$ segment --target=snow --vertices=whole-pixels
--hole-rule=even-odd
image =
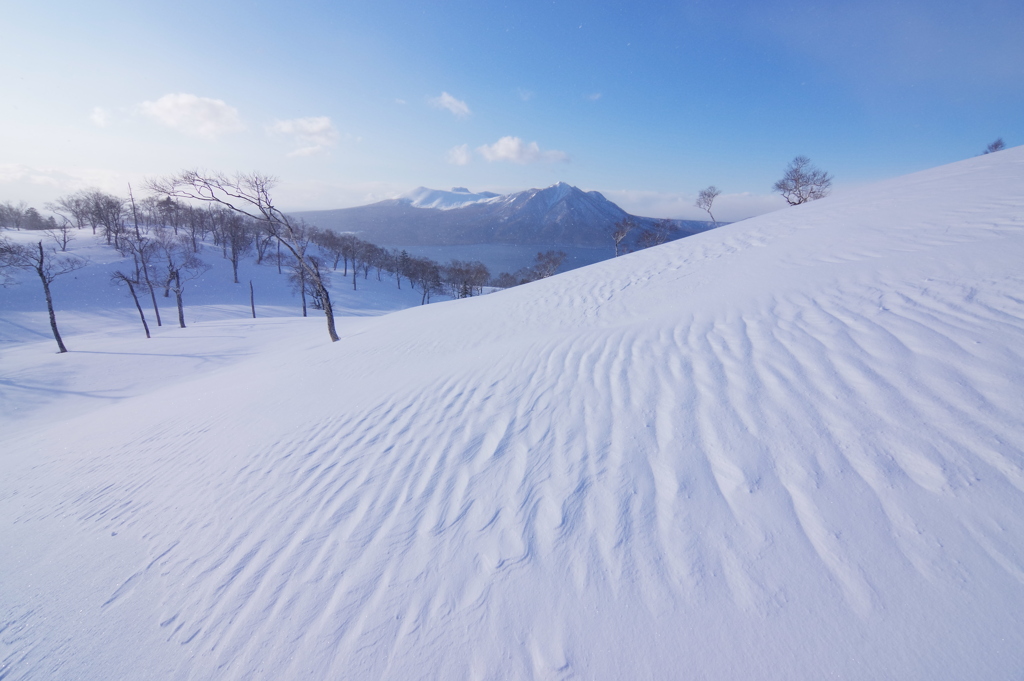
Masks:
[[[251,320],[230,305],[197,305],[196,323],[143,338],[137,322],[81,300],[64,312],[70,353],[57,356],[43,317],[1,301],[4,339],[0,357],[0,677],[97,679],[466,678],[925,679],[1016,678],[1024,667],[1024,233],[1024,147],[964,161],[753,219],[489,296],[339,319],[340,342],[329,344],[322,320],[275,316]],[[409,306],[398,290],[366,287],[381,302],[373,312]],[[72,299],[71,286],[57,282],[55,299]],[[360,310],[357,291],[344,305]]]
[[[497,194],[489,192],[474,193],[465,188],[457,187],[450,191],[430,189],[425,187],[419,187],[404,194],[399,198],[408,202],[414,207],[447,210],[499,198]]]

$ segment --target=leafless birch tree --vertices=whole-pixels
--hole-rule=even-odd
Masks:
[[[714,201],[722,192],[713,185],[700,191],[696,202],[695,206],[703,210],[709,214],[715,227],[717,227],[717,222],[712,213],[712,208]]]

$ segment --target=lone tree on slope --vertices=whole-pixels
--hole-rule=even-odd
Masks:
[[[699,192],[695,206],[703,210],[709,214],[715,227],[717,227],[717,222],[712,213],[712,207],[715,199],[722,193],[714,184]]]
[[[809,158],[804,156],[796,156],[786,169],[783,178],[776,182],[773,187],[773,191],[780,192],[790,206],[798,205],[827,196],[830,192],[833,178],[830,174],[813,166]]]
[[[219,173],[205,174],[192,170],[167,178],[149,181],[148,186],[151,191],[165,196],[206,202],[223,206],[257,221],[265,231],[294,256],[299,267],[303,268],[310,285],[315,288],[323,304],[331,342],[339,340],[335,325],[333,311],[327,286],[321,276],[322,270],[310,263],[309,256],[297,245],[302,228],[274,205],[270,192],[276,182],[275,178],[255,172],[247,174],[240,173],[231,178]]]
[[[988,145],[982,155],[1000,151],[1006,148],[1006,144],[1001,137]]]
[[[611,236],[613,240],[615,249],[615,257],[620,256],[620,245],[637,226],[635,222],[632,218],[626,218],[614,224],[611,231]]]

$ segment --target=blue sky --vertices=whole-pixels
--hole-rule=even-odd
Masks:
[[[659,217],[701,217],[692,204],[698,190],[713,183],[723,190],[721,219],[737,219],[782,205],[769,189],[791,157],[802,153],[835,175],[837,190],[973,156],[999,136],[1012,146],[1024,142],[1024,3],[994,0],[883,2],[515,2],[222,2],[130,3],[7,3],[0,59],[0,198],[37,204],[89,185],[124,194],[126,184],[193,166],[229,172],[258,170],[279,176],[278,201],[287,208],[333,208],[382,200],[421,185],[507,192],[563,181],[602,193],[632,212]]]

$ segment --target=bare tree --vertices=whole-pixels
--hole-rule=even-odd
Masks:
[[[230,262],[232,266],[234,283],[238,285],[238,267],[240,260],[252,250],[254,229],[242,215],[225,210],[216,221],[215,236],[224,248],[225,256]]]
[[[122,198],[99,191],[94,191],[89,194],[91,204],[89,220],[92,224],[94,235],[97,226],[102,227],[107,244],[112,244],[116,248],[120,248],[120,239],[125,231],[124,211],[126,202]]]
[[[715,227],[717,227],[717,222],[712,213],[712,208],[714,201],[721,193],[720,189],[712,185],[699,192],[698,197],[696,201],[695,206],[707,212]]]
[[[988,145],[982,155],[992,153],[1000,151],[1006,148],[1006,144],[1001,137]]]
[[[324,261],[313,255],[307,255],[306,259],[308,264],[307,268],[300,267],[296,264],[292,269],[289,277],[293,290],[301,294],[303,315],[307,317],[307,295],[313,309],[324,310],[324,302],[318,289],[312,285],[312,281],[306,274],[310,268],[317,271],[320,279],[326,286],[330,286],[330,273]]]
[[[430,259],[410,257],[407,265],[406,276],[412,287],[418,285],[422,291],[421,305],[429,303],[432,295],[442,290],[443,284],[438,264]]]
[[[455,298],[464,298],[479,294],[490,279],[490,273],[484,264],[478,261],[472,261],[452,260],[442,268],[442,279],[448,286],[448,293]]]
[[[302,313],[302,317],[307,317],[307,293],[310,288],[306,275],[306,268],[301,267],[296,261],[296,265],[290,267],[288,278],[292,291],[300,294]]]
[[[76,229],[84,229],[89,223],[89,215],[91,208],[89,196],[86,192],[80,192],[59,198],[54,202],[46,204],[47,209],[73,223]]]
[[[809,158],[804,156],[796,156],[786,169],[783,178],[776,182],[772,190],[781,193],[789,205],[793,206],[826,197],[830,192],[833,177],[830,174],[813,166]]]
[[[0,204],[0,228],[20,230],[24,224],[25,216],[28,206],[23,201],[16,205],[8,201],[4,203]]]
[[[151,338],[150,331],[137,295],[134,286],[139,284],[138,271],[136,271],[133,277],[120,270],[118,270],[111,274],[111,283],[118,285],[123,283],[127,285],[140,316],[145,332],[147,339]]]
[[[15,268],[14,259],[15,245],[5,237],[0,237],[0,287],[5,287],[12,283],[11,271]]]
[[[158,247],[157,241],[150,237],[150,230],[141,230],[133,194],[129,183],[129,194],[132,211],[134,230],[126,239],[122,240],[123,250],[127,250],[133,257],[136,273],[135,279],[143,282],[150,293],[155,316],[158,327],[163,326],[156,298],[155,288],[149,272],[150,265],[157,253]],[[140,271],[142,276],[140,280],[139,275]]]
[[[44,291],[51,328],[61,354],[67,351],[59,332],[54,311],[50,286],[57,277],[78,270],[86,265],[86,261],[75,256],[59,255],[52,249],[48,251],[43,248],[43,242],[39,241],[36,245],[20,245],[7,243],[3,248],[3,253],[0,257],[8,266],[35,271],[39,277]]]
[[[261,264],[266,256],[268,247],[274,242],[273,236],[266,233],[257,225],[254,230],[253,237],[253,244],[256,250],[256,264]]]
[[[66,252],[67,246],[74,238],[72,231],[72,223],[65,217],[61,216],[61,223],[54,222],[52,226],[45,230],[45,234],[53,239],[62,252]]]
[[[637,226],[635,222],[632,218],[626,218],[613,225],[611,233],[615,249],[615,257],[620,256],[620,245]]]
[[[175,295],[180,328],[186,328],[183,311],[183,296],[185,284],[189,281],[197,278],[210,269],[209,265],[200,260],[191,249],[191,242],[186,235],[175,236],[164,232],[159,235],[157,242],[162,254],[166,259],[167,267],[166,278],[166,285],[168,289],[174,291]]]
[[[673,220],[663,219],[642,230],[637,241],[638,248],[644,249],[664,244],[674,239],[680,231],[678,226]]]
[[[536,280],[549,277],[555,274],[568,255],[563,251],[550,250],[545,252],[538,252],[535,259],[535,264],[533,268]]]
[[[337,232],[329,229],[324,229],[315,231],[313,236],[313,240],[323,253],[327,255],[332,264],[332,269],[336,271],[339,263],[346,252],[345,242]],[[347,267],[344,276],[347,274]]]
[[[267,233],[272,235],[278,243],[292,253],[309,278],[323,300],[329,335],[332,341],[339,341],[328,289],[321,279],[319,270],[311,265],[303,252],[297,246],[297,224],[274,205],[270,192],[275,183],[274,178],[259,173],[239,174],[231,178],[219,173],[205,175],[195,171],[186,171],[176,176],[148,182],[150,189],[156,193],[170,197],[202,201],[221,205],[258,221]]]

